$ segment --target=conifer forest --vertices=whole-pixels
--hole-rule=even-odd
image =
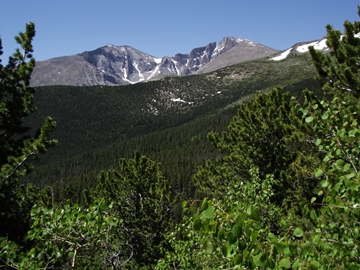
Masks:
[[[209,73],[178,77],[174,76],[132,85],[112,86],[51,86],[31,87],[30,80],[35,64],[33,43],[36,26],[31,22],[15,38],[19,47],[6,63],[0,60],[0,268],[5,269],[355,269],[360,268],[360,21],[345,21],[343,31],[335,30],[330,24],[325,27],[328,50],[322,51],[310,46],[307,54],[292,54],[278,62],[262,59],[245,62]],[[193,102],[169,102],[168,96],[175,88],[185,100],[190,97]],[[235,74],[247,79],[229,80]],[[0,56],[4,53],[0,40]]]

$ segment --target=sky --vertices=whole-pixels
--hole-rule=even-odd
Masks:
[[[14,36],[25,29],[26,22],[35,22],[36,34],[33,42],[35,59],[39,61],[55,57],[75,54],[96,49],[109,44],[120,46],[129,45],[139,50],[156,57],[172,56],[178,53],[188,54],[193,48],[205,46],[212,42],[218,42],[226,36],[245,38],[275,49],[285,50],[298,42],[309,41],[322,38],[326,35],[325,25],[330,24],[336,29],[343,30],[343,24],[345,20],[358,21],[357,6],[360,2],[353,0],[233,0],[150,0],[65,0],[61,1],[49,0],[0,0],[0,32],[4,53],[0,58],[6,64],[9,56],[13,53],[17,45],[14,40]]]

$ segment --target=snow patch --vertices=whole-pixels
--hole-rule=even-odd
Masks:
[[[160,64],[162,60],[162,58],[154,58],[154,60],[156,64]]]
[[[326,44],[327,39],[326,38],[319,41],[316,41],[304,44],[296,47],[297,48],[290,48],[279,55],[269,59],[271,60],[278,61],[285,59],[290,53],[293,49],[295,49],[297,52],[304,53],[309,51],[309,47],[312,46],[313,46],[315,50],[320,50],[324,51],[328,50],[328,48]]]
[[[187,102],[179,98],[174,98],[170,100],[174,102],[180,102],[185,103]]]
[[[150,75],[147,79],[148,79],[148,80],[152,78],[159,73],[160,66],[158,64],[155,69]]]
[[[134,66],[135,68],[138,72],[140,79],[139,81],[143,81],[144,80],[144,76],[141,72],[138,67],[138,63],[136,62],[134,62]]]
[[[279,55],[275,57],[271,58],[271,60],[278,61],[285,59],[289,54],[292,50],[292,48],[289,49],[283,52]]]
[[[236,41],[238,43],[245,42],[252,46],[256,46],[256,43],[248,39],[242,38],[237,38]]]
[[[188,102],[179,98],[174,98],[170,99],[171,101],[176,102],[185,103],[191,105],[195,103],[193,102],[188,101],[190,102]]]
[[[303,45],[297,47],[296,50],[299,52],[303,53],[309,51],[309,46],[313,46],[316,50],[323,50],[327,49],[327,47],[326,43],[327,39],[322,39],[321,41],[317,41],[313,42]]]

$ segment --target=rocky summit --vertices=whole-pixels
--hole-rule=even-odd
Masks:
[[[53,85],[119,85],[132,84],[152,80],[171,75],[178,75],[182,76],[187,75],[206,72],[245,61],[273,55],[279,51],[243,38],[226,37],[219,42],[212,42],[205,46],[193,49],[187,54],[177,54],[173,56],[167,56],[160,58],[155,57],[140,51],[130,46],[117,46],[110,44],[94,50],[85,52],[70,56],[59,57],[37,62],[32,78],[31,83],[34,86]]]

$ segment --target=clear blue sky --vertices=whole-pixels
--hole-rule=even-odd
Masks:
[[[359,19],[357,12],[358,1],[348,0],[246,0],[133,0],[129,1],[117,0],[65,0],[61,1],[47,0],[2,0],[0,4],[0,35],[4,46],[3,64],[7,62],[8,55],[12,54],[16,45],[13,38],[19,31],[24,31],[26,22],[33,21],[36,27],[36,36],[34,40],[35,56],[36,60],[42,60],[54,57],[74,54],[89,50],[93,50],[110,43],[116,45],[129,45],[144,52],[158,57],[171,56],[177,53],[187,53],[193,48],[206,45],[211,42],[217,42],[227,36],[246,38],[270,47],[282,50],[289,48],[296,42],[313,40],[321,38],[326,35],[325,25],[331,24],[338,29],[343,30],[343,22],[347,19],[353,22]]]

